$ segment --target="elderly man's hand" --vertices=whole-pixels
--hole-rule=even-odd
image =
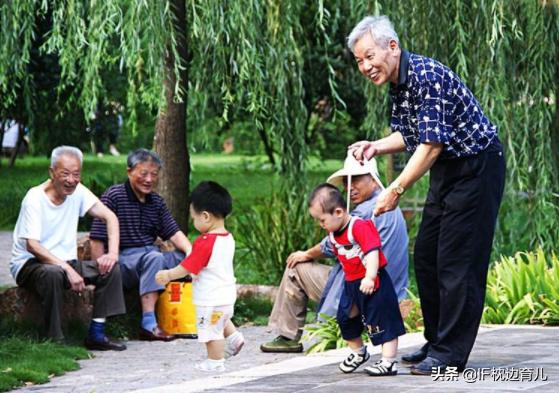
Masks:
[[[370,159],[378,154],[378,149],[374,146],[373,142],[371,142],[364,140],[366,141],[359,141],[353,144],[348,147],[349,152],[355,157],[355,159],[361,162],[365,159],[369,160]]]
[[[97,259],[98,267],[100,274],[103,275],[110,273],[114,266],[117,262],[118,258],[118,256],[111,254],[103,254],[102,256]]]
[[[307,251],[298,251],[291,253],[288,257],[286,261],[287,265],[288,268],[293,269],[298,263],[303,262],[307,262],[312,260],[312,258],[308,255]]]
[[[78,274],[71,266],[67,265],[64,268],[66,272],[66,274],[71,286],[71,289],[76,292],[81,293],[85,288],[85,283],[83,277]]]
[[[373,211],[374,216],[377,216],[386,212],[394,210],[397,206],[399,201],[399,197],[391,188],[385,188],[380,194],[377,200],[375,207]]]
[[[155,278],[156,283],[163,286],[170,282],[171,280],[169,276],[169,270],[161,270],[156,273]]]

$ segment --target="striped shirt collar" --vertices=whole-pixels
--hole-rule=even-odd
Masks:
[[[144,202],[140,201],[137,196],[134,192],[131,185],[129,180],[127,180],[124,184],[127,195],[129,202],[131,202],[144,203]],[[153,198],[152,193],[150,193],[145,195],[145,204],[149,204],[153,202]]]

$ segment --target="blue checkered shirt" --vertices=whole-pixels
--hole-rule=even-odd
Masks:
[[[468,88],[453,71],[436,60],[402,50],[398,85],[391,85],[390,92],[392,104],[391,129],[402,133],[407,151],[414,152],[419,144],[429,142],[442,143],[444,148],[440,158],[454,158],[474,155],[486,149],[497,135],[497,129],[484,114],[477,100]]]

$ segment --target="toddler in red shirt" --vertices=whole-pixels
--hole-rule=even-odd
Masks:
[[[383,268],[388,264],[381,248],[381,240],[372,220],[365,220],[349,215],[341,193],[335,186],[326,183],[317,187],[312,193],[309,199],[309,213],[328,233],[333,246],[333,250],[342,266],[345,276],[344,288],[337,313],[337,320],[343,337],[347,342],[352,352],[338,367],[345,373],[351,373],[370,358],[366,348],[360,336],[365,327],[373,345],[382,345],[382,359],[364,370],[371,376],[397,375],[396,356],[399,335],[406,334],[399,308],[398,301],[391,279]]]
[[[193,302],[196,307],[198,341],[205,343],[208,355],[206,360],[196,365],[198,369],[209,372],[224,371],[225,358],[236,355],[244,344],[244,337],[235,327],[231,321],[233,315],[236,298],[236,280],[234,276],[233,263],[235,244],[233,236],[225,229],[224,219],[232,211],[232,198],[227,190],[215,182],[207,181],[199,184],[191,193],[190,215],[196,229],[202,234],[193,242],[192,251],[179,265],[172,269],[159,271],[155,277],[158,284],[165,285],[170,281],[184,277],[189,274],[193,274]]]

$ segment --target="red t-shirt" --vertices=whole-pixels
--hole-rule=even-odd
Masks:
[[[379,269],[387,265],[387,261],[381,249],[381,240],[377,230],[372,220],[365,220],[352,216],[352,220],[341,233],[337,234],[333,233],[330,235],[333,244],[333,248],[338,260],[341,264],[347,281],[351,281],[365,277],[366,273],[366,268],[363,263],[363,259],[370,251],[379,250]],[[353,237],[353,244],[349,238]],[[352,237],[349,234],[350,228]],[[376,287],[378,286],[378,277]]]
[[[194,274],[199,274],[201,270],[207,266],[212,254],[217,235],[213,234],[204,234],[195,239],[192,245],[192,251],[181,263],[182,266],[190,272]]]

